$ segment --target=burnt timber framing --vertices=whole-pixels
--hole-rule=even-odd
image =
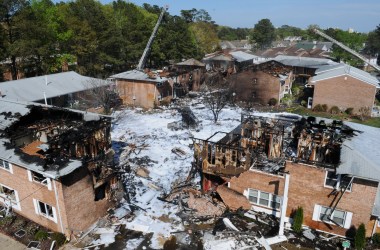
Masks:
[[[113,158],[110,133],[111,117],[38,104],[24,103],[0,100],[0,156],[1,162],[6,162],[7,168],[0,169],[0,184],[13,189],[16,197],[12,202],[12,209],[23,216],[54,231],[70,234],[84,231],[106,213],[107,209],[113,206],[120,197],[120,190],[118,177]],[[48,206],[51,212],[42,211],[40,206]],[[0,195],[0,200],[4,205],[6,197]]]

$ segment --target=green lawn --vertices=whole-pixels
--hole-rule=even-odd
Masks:
[[[305,116],[312,116],[321,117],[338,120],[349,121],[366,125],[380,128],[380,117],[370,118],[369,118],[364,121],[362,121],[345,113],[337,114],[331,114],[327,112],[315,112],[310,109],[301,106],[297,106],[295,107],[287,108],[286,111],[288,112],[297,114]]]

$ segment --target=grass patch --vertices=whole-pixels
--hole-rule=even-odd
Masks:
[[[329,113],[325,112],[316,112],[301,106],[295,106],[297,107],[292,107],[287,109],[286,111],[292,113],[298,114],[304,116],[310,116],[321,117],[330,119],[348,121],[358,123],[369,126],[380,128],[380,117],[376,117],[368,118],[367,120],[363,121],[353,117],[346,113],[334,114]]]

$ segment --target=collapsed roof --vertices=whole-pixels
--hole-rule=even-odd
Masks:
[[[29,104],[4,100],[0,100],[0,159],[4,160],[17,165],[55,179],[69,174],[82,166],[91,159],[94,159],[103,154],[105,154],[110,144],[110,118],[95,114],[54,107],[38,104]]]

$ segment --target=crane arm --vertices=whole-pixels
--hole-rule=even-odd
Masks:
[[[319,35],[334,43],[343,49],[360,59],[371,66],[375,69],[379,71],[380,71],[380,66],[376,64],[372,63],[366,58],[364,56],[353,50],[347,46],[331,37],[319,30],[315,28],[316,29],[313,29],[314,32]]]
[[[146,60],[149,53],[149,51],[156,35],[159,27],[164,15],[168,8],[167,4],[164,8],[163,6],[161,13],[155,26],[149,40],[141,57],[139,61],[139,63],[137,67],[137,70],[143,70],[145,65]]]

